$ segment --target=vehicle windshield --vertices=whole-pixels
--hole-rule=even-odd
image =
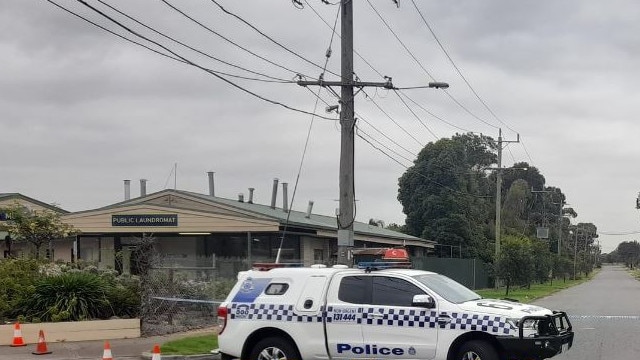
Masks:
[[[440,296],[450,302],[455,303],[461,303],[473,300],[481,299],[481,296],[457,282],[445,276],[433,273],[435,274],[423,274],[414,276],[414,278],[435,292]]]

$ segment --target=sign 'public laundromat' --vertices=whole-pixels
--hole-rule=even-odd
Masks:
[[[134,215],[112,215],[112,226],[120,226],[143,227],[155,227],[178,226],[178,214],[136,214]]]

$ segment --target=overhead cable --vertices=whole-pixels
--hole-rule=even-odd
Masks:
[[[160,0],[169,7],[209,32],[217,36],[225,41],[250,54],[272,65],[282,69],[290,72],[295,75],[303,73],[301,72],[295,71],[285,66],[276,63],[252,51],[228,38],[187,14],[186,13],[170,3],[166,0]],[[312,77],[308,75],[304,76]]]
[[[265,97],[243,87],[226,78],[187,59],[155,41],[148,38],[138,33],[124,25],[118,21],[87,3],[83,0],[76,0],[100,15],[129,32],[141,38],[162,48],[182,60],[189,65],[193,66],[200,69],[238,89],[264,101],[272,104],[280,106],[293,111],[309,115],[314,115],[307,111],[295,108],[285,104]],[[336,121],[337,119],[315,114],[317,117],[332,121]]]
[[[322,70],[323,74],[325,71],[337,76],[341,76],[340,75],[331,71],[326,69],[326,63],[324,67],[317,64],[285,46],[270,36],[266,34],[255,26],[238,15],[234,13],[229,11],[221,5],[215,0],[209,0],[220,8],[224,13],[233,17],[237,19],[270,41],[286,51],[306,62]],[[332,30],[333,33],[335,33],[335,26]]]
[[[115,7],[101,0],[97,0],[97,1],[123,16],[148,29],[155,33],[180,45],[211,59],[232,67],[260,76],[273,80],[274,81],[269,81],[262,79],[258,79],[223,73],[228,76],[232,76],[249,80],[254,80],[271,82],[296,83],[293,81],[275,77],[245,68],[218,58],[202,51],[176,39],[159,31],[152,27],[145,24]],[[223,72],[217,71],[219,73]]]

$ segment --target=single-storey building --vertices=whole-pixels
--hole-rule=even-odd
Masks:
[[[54,259],[66,261],[83,261],[95,264],[102,268],[111,268],[124,272],[136,272],[137,247],[143,235],[154,237],[154,249],[161,259],[163,267],[196,267],[245,269],[255,262],[294,262],[309,265],[315,263],[335,264],[337,257],[337,217],[312,213],[313,202],[310,202],[306,212],[289,209],[284,183],[282,206],[276,207],[277,179],[275,179],[271,205],[253,203],[252,188],[247,201],[241,196],[234,200],[215,196],[210,182],[209,194],[172,189],[168,189],[146,195],[146,184],[142,180],[140,197],[130,198],[130,182],[125,180],[125,201],[95,209],[71,213],[56,207],[19,194],[0,194],[0,207],[16,201],[31,209],[45,209],[62,213],[62,221],[73,226],[79,233],[72,239],[62,239],[54,241]],[[370,223],[354,222],[354,247],[380,247],[403,246],[414,256],[424,256],[433,250],[435,242],[400,233]],[[13,251],[14,256],[24,255],[29,248],[23,244],[15,244]]]
[[[215,267],[223,262],[231,260],[244,262],[247,266],[253,262],[279,260],[283,262],[298,262],[307,265],[314,263],[335,264],[337,251],[337,223],[335,217],[313,214],[311,202],[307,212],[289,210],[286,204],[282,208],[275,207],[275,201],[270,205],[253,203],[251,193],[247,202],[241,197],[235,200],[180,190],[168,189],[92,210],[70,213],[63,216],[64,221],[74,226],[80,233],[76,238],[74,251],[78,259],[96,263],[103,267],[112,267],[122,271],[134,271],[131,258],[135,256],[135,247],[143,233],[155,238],[156,251],[162,256],[164,266],[205,267]],[[406,246],[412,255],[424,255],[433,249],[435,242],[422,239],[366,223],[356,222],[354,226],[354,242],[357,247]],[[116,254],[121,254],[123,261],[116,261]]]

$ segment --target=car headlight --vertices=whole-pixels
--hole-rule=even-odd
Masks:
[[[533,319],[528,319],[524,321],[523,326],[523,330],[530,331],[537,331],[537,329],[538,321]],[[507,321],[512,328],[513,329],[519,329],[519,324],[520,326],[521,319],[517,318],[511,318],[507,320]]]

